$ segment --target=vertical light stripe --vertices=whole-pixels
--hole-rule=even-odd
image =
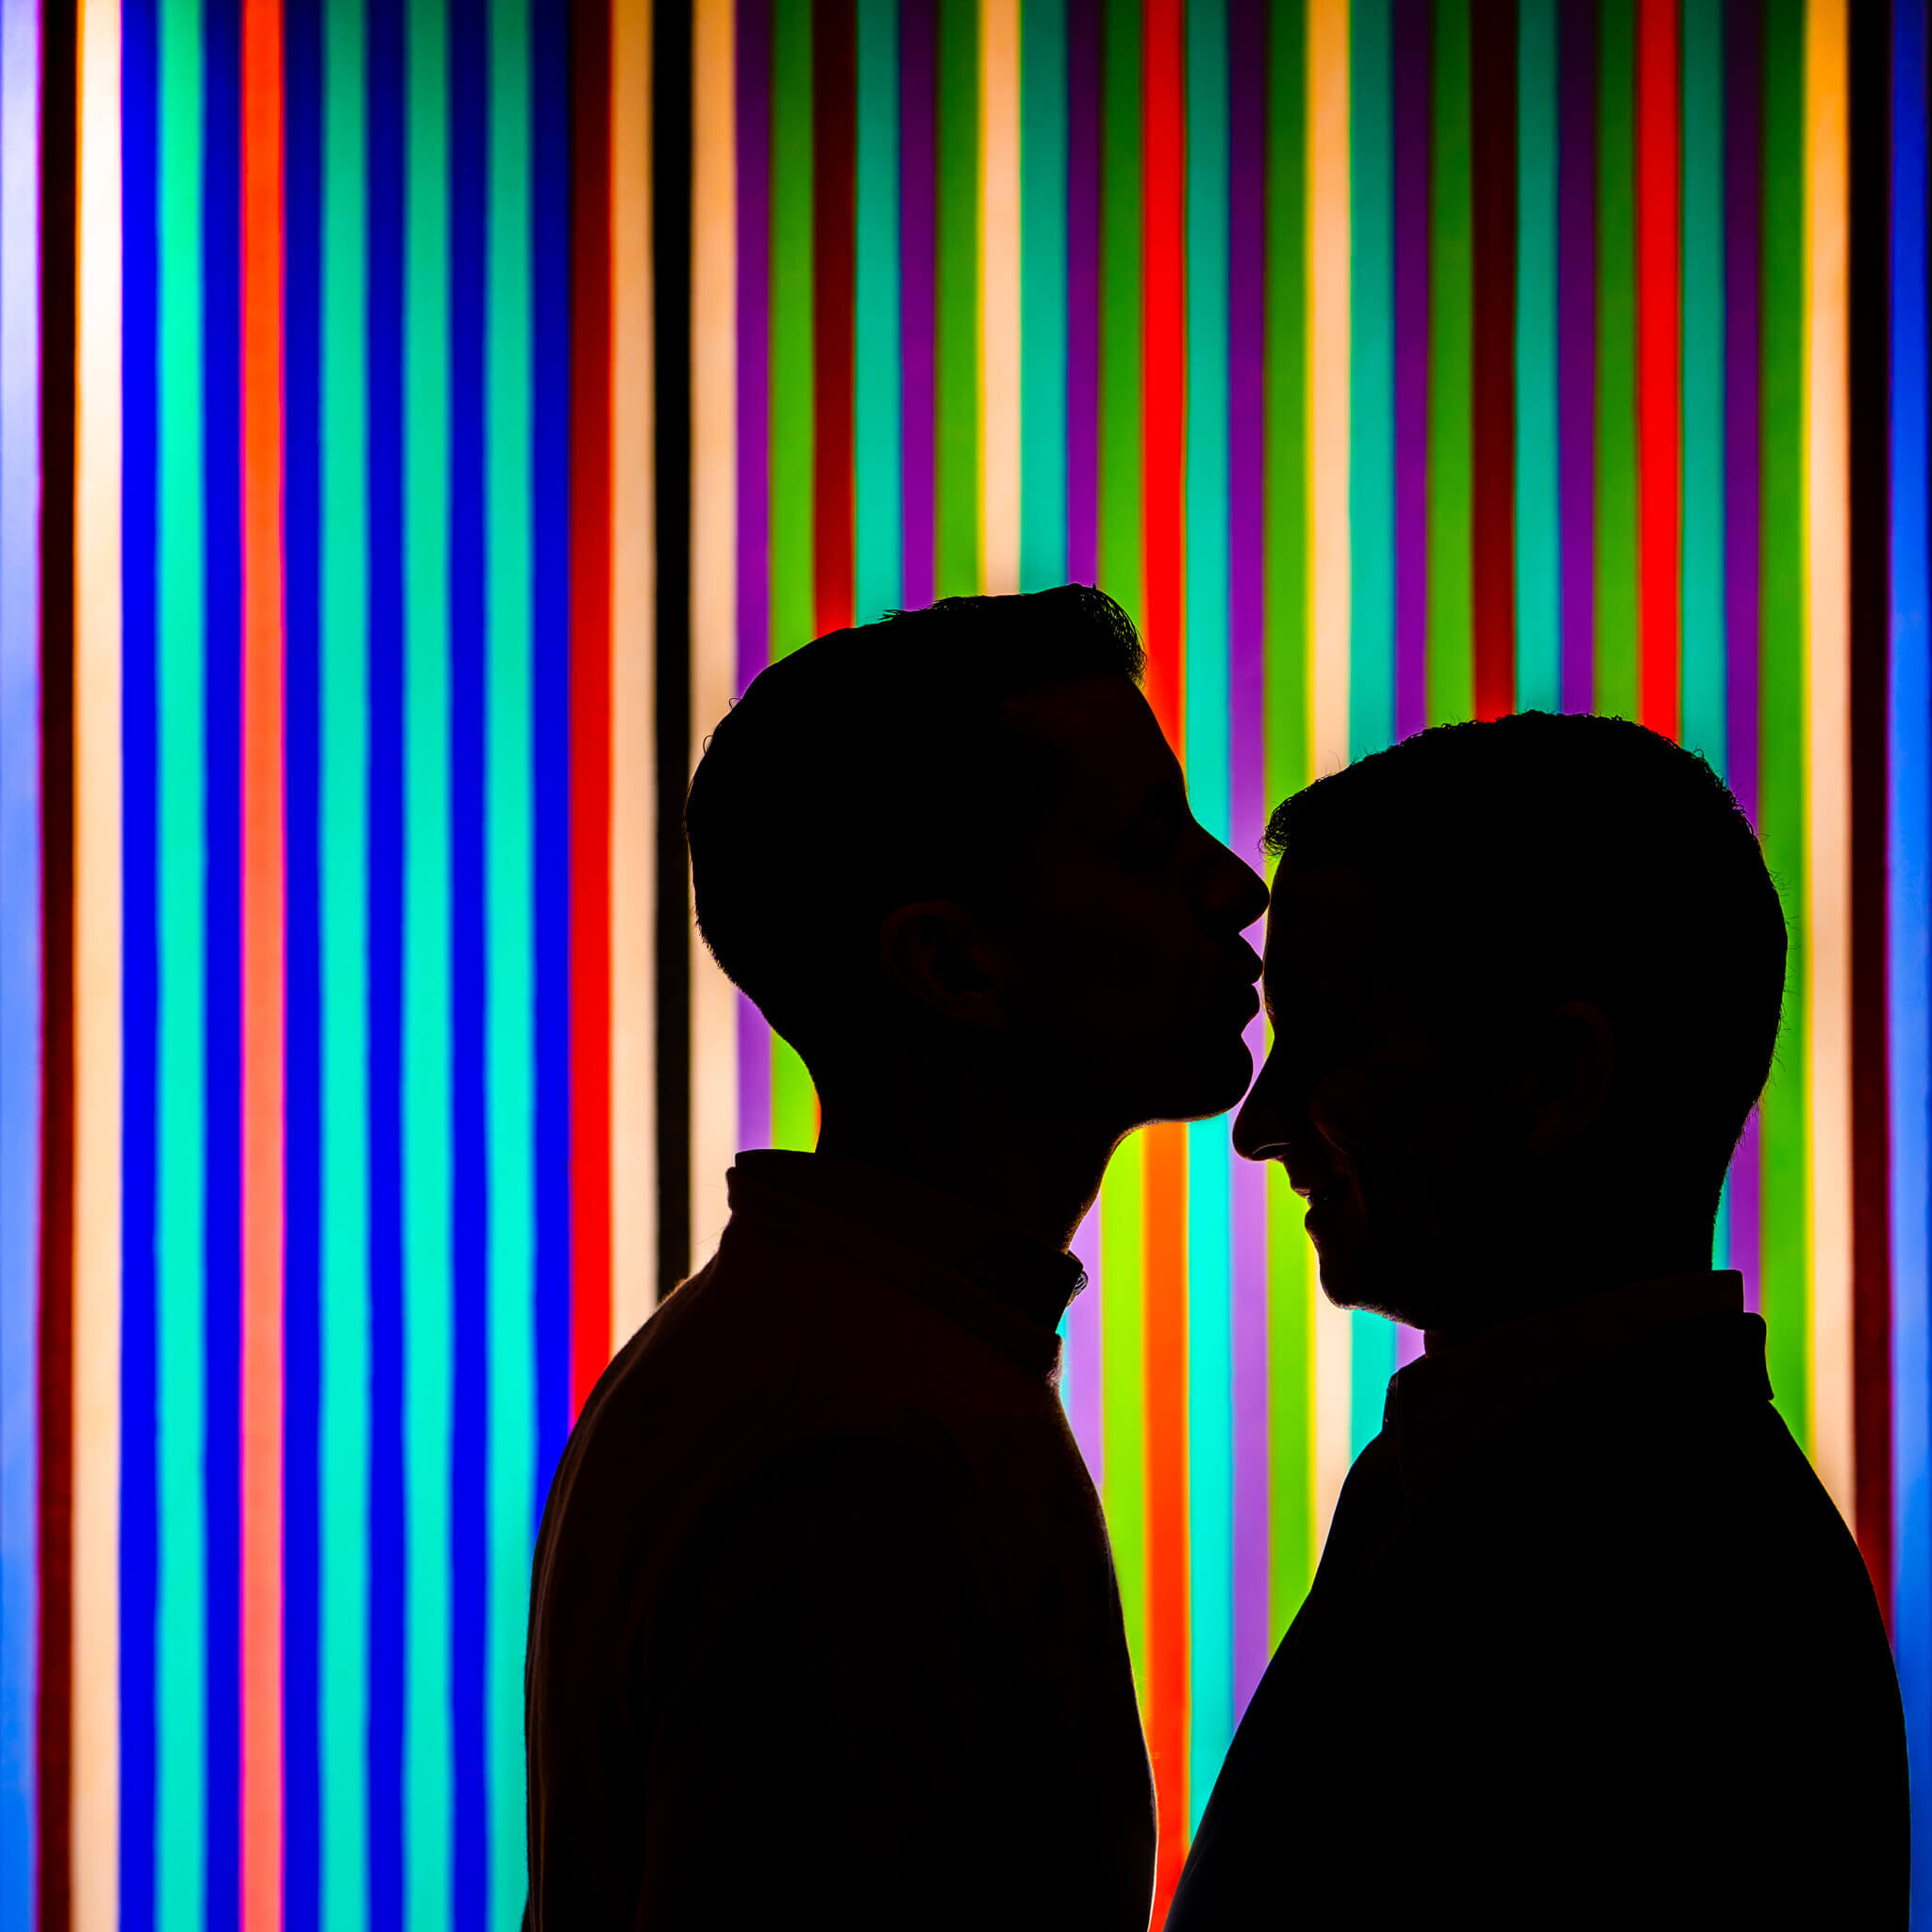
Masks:
[[[1810,946],[1804,918],[1808,897],[1808,682],[1805,660],[1806,613],[1806,140],[1804,0],[1768,0],[1765,9],[1759,432],[1762,452],[1759,679],[1760,777],[1757,824],[1769,870],[1782,896],[1790,937],[1777,1057],[1761,1104],[1760,1307],[1767,1324],[1767,1362],[1777,1408],[1802,1447],[1810,1452],[1811,1284],[1808,1048]]]
[[[1598,280],[1596,192],[1597,123],[1595,24],[1590,8],[1562,7],[1557,20],[1557,303],[1558,535],[1562,615],[1562,701],[1565,711],[1590,711],[1594,701],[1596,497],[1594,415],[1597,380],[1596,285]]]
[[[1705,754],[1721,775],[1726,768],[1726,715],[1724,385],[1724,0],[1686,0],[1683,7],[1681,329],[1682,487],[1681,741]]]
[[[1272,1653],[1307,1596],[1334,1500],[1322,1507],[1320,1450],[1323,1441],[1318,1377],[1318,1309],[1335,1315],[1320,1291],[1315,1256],[1303,1225],[1307,1206],[1290,1188],[1284,1167],[1270,1161],[1265,1172],[1268,1266],[1267,1371],[1270,1445],[1268,1650]],[[1341,1413],[1344,1432],[1347,1421],[1345,1401]],[[1345,1344],[1347,1324],[1338,1317]]]
[[[1138,619],[1144,619],[1144,575],[1142,559],[1142,368],[1141,132],[1141,72],[1139,9],[1127,0],[1105,0],[1102,50],[1098,327],[1098,386],[1096,544],[1099,584]],[[1138,1140],[1116,1159],[1140,1158]]]
[[[372,1324],[369,1035],[370,546],[368,483],[365,31],[362,10],[349,0],[329,7],[325,36],[322,283],[319,757],[317,799],[320,962],[321,1166],[319,1533],[323,1551],[317,1697],[321,1764],[320,1920],[325,1932],[355,1932],[367,1922],[370,1850],[368,1789]]]
[[[1391,45],[1403,51],[1391,60],[1391,312],[1394,335],[1391,358],[1395,491],[1390,566],[1394,603],[1393,735],[1400,739],[1421,729],[1426,723],[1428,380],[1431,332],[1429,243],[1430,62],[1424,53],[1429,32],[1429,0],[1391,0]]]
[[[1145,0],[1141,8],[1141,175],[1142,468],[1141,482],[1146,698],[1175,755],[1185,755],[1186,610],[1183,603],[1187,396],[1186,125],[1186,9],[1183,0]],[[1143,1134],[1147,1483],[1148,1675],[1143,1708],[1159,1827],[1156,1864],[1155,1914],[1163,1914],[1184,1862],[1189,1815],[1189,1569],[1187,1131],[1179,1125],[1158,1122]]]
[[[1892,774],[1888,828],[1888,1015],[1890,1229],[1894,1593],[1892,1626],[1912,1772],[1913,1902],[1922,1914],[1932,1887],[1932,1322],[1928,1322],[1928,1267],[1932,1253],[1932,931],[1928,931],[1932,790],[1923,776],[1932,769],[1932,563],[1928,557],[1928,439],[1927,194],[1926,8],[1923,0],[1902,0],[1892,10],[1890,327],[1889,768]]]
[[[1261,498],[1252,539],[1262,606],[1260,762],[1252,837],[1257,838],[1272,807],[1306,784],[1311,774],[1307,416],[1308,143],[1307,27],[1303,0],[1294,0],[1242,22],[1261,73],[1247,99],[1262,177],[1252,192],[1263,243],[1262,287],[1247,311],[1258,373],[1249,378],[1261,401],[1257,475],[1242,478]],[[1315,1559],[1314,1496],[1313,1275],[1298,1202],[1278,1165],[1270,1163],[1263,1183],[1265,1289],[1268,1571],[1267,1634],[1271,1649],[1306,1594]]]
[[[1307,12],[1307,530],[1310,534],[1307,622],[1312,665],[1312,779],[1340,770],[1357,750],[1373,750],[1379,739],[1356,737],[1379,724],[1393,731],[1393,648],[1384,656],[1373,629],[1362,640],[1378,699],[1351,721],[1349,676],[1354,642],[1351,611],[1355,553],[1351,537],[1351,287],[1356,258],[1351,246],[1349,7],[1345,0],[1311,0]],[[1376,1315],[1341,1316],[1323,1295],[1309,1265],[1316,1307],[1316,1537],[1324,1538],[1341,1478],[1334,1472],[1381,1426],[1381,1388],[1395,1366],[1395,1332]],[[1380,436],[1394,394],[1382,391],[1386,399],[1363,397],[1371,411],[1363,429]],[[1363,96],[1374,125],[1385,111],[1378,75],[1370,75]],[[1382,665],[1389,671],[1391,709],[1377,721]],[[1369,562],[1377,582],[1392,577],[1386,562]],[[1374,529],[1387,497],[1367,508]],[[1374,219],[1369,235],[1378,243],[1386,230]],[[1397,45],[1395,60],[1417,58]]]
[[[611,15],[609,144],[611,477],[611,658],[609,896],[610,1051],[611,1349],[620,1349],[655,1306],[657,1288],[655,926],[656,907],[655,560],[651,182],[652,0],[613,0]]]
[[[1349,689],[1351,665],[1350,381],[1351,346],[1350,26],[1347,0],[1310,0],[1307,18],[1308,452],[1309,651],[1311,675],[1311,778],[1346,765],[1352,751]],[[1393,1342],[1378,1317],[1340,1317],[1350,1331],[1341,1352],[1350,1366],[1340,1417],[1330,1412],[1338,1327],[1334,1310],[1317,1290],[1317,1400],[1318,1538],[1324,1536],[1340,1478],[1332,1468],[1346,1441],[1349,1456],[1379,1423],[1379,1386],[1393,1364],[1380,1365]],[[1373,1403],[1357,1401],[1353,1385],[1364,1374],[1376,1389]]]
[[[537,1448],[536,1332],[536,1031],[534,641],[534,547],[529,505],[534,479],[532,248],[534,219],[529,0],[492,0],[490,21],[490,216],[488,236],[487,444],[487,936],[488,1401],[486,1681],[488,1862],[486,1892],[492,1925],[515,1923],[525,1888],[523,1670]]]
[[[1595,632],[1594,706],[1599,712],[1634,719],[1638,716],[1638,481],[1636,426],[1635,15],[1638,0],[1600,0],[1597,46],[1598,147],[1596,159],[1597,273],[1596,463],[1594,615]]]
[[[769,661],[776,661],[813,637],[814,262],[811,11],[809,0],[771,0],[770,128],[769,475],[770,608]],[[774,1114],[782,1103],[774,1091]]]
[[[1187,1419],[1189,1561],[1189,1833],[1197,1829],[1234,1730],[1234,1507],[1233,1366],[1230,1318],[1232,1187],[1227,1121],[1216,1118],[1191,1123],[1187,1131],[1188,1410]],[[1190,631],[1190,687],[1197,638]]]
[[[776,1034],[772,1032],[772,1118],[770,1145],[791,1151],[809,1151],[815,1143],[817,1129],[817,1103],[809,1074],[794,1046]]]
[[[79,13],[75,583],[75,1157],[74,1242],[72,1856],[69,1874],[73,1932],[111,1932],[118,1923],[122,959],[122,372],[121,20],[112,0],[92,0]]]
[[[1103,1268],[1100,1202],[1097,1197],[1074,1235],[1071,1251],[1084,1265],[1088,1283],[1066,1311],[1060,1329],[1064,1341],[1061,1399],[1068,1422],[1096,1491],[1104,1483],[1100,1296],[1102,1292]]]
[[[1398,1366],[1398,1331],[1395,1324],[1377,1313],[1357,1308],[1350,1316],[1351,1339],[1348,1436],[1350,1456],[1357,1455],[1381,1429],[1388,1381]]]
[[[731,0],[693,10],[693,203],[691,335],[692,362],[691,756],[693,767],[736,691],[737,343],[735,9]],[[738,1142],[737,993],[711,958],[692,923],[691,934],[691,1235],[693,1264],[707,1259],[727,1217],[724,1178]]]
[[[1360,493],[1363,541],[1393,530],[1393,361],[1389,92],[1391,59],[1416,57],[1391,45],[1387,0],[1362,0],[1358,49],[1349,46],[1349,0],[1308,0],[1304,42],[1306,120],[1300,183],[1305,198],[1306,358],[1300,425],[1307,452],[1280,451],[1300,472],[1307,575],[1300,623],[1307,671],[1306,762],[1287,785],[1270,781],[1270,804],[1381,741],[1394,718],[1393,598],[1386,548],[1361,587],[1391,585],[1381,597],[1366,595],[1360,637],[1355,635],[1350,596],[1352,491]],[[1271,1418],[1277,1434],[1298,1417],[1305,1435],[1297,1455],[1276,1443],[1274,1481],[1293,1490],[1272,1506],[1274,1532],[1284,1543],[1273,1565],[1271,1621],[1283,1628],[1312,1574],[1353,1451],[1351,1433],[1352,1319],[1324,1296],[1297,1200],[1274,1168],[1269,1182]],[[1351,54],[1361,54],[1363,256],[1357,261],[1352,250]],[[1363,333],[1359,395],[1347,393],[1353,375],[1348,327],[1357,306]],[[1351,719],[1350,658],[1360,650],[1365,697]],[[1351,404],[1363,406],[1362,441],[1350,467]],[[1276,10],[1276,35],[1302,27],[1293,10]],[[1302,1473],[1308,1478],[1306,1544],[1302,1542]],[[1338,517],[1342,536],[1338,592],[1334,543]],[[1271,609],[1270,655],[1280,648]]]
[[[1102,1386],[1105,1474],[1103,1497],[1121,1594],[1126,1641],[1143,1711],[1148,1695],[1144,1331],[1145,1274],[1142,1250],[1144,1220],[1144,1161],[1142,1137],[1135,1135],[1115,1153],[1103,1184],[1101,1228],[1104,1284]]]
[[[1140,10],[1127,0],[1104,0],[1100,65],[1095,541],[1099,583],[1137,616],[1142,616],[1142,363],[1141,140],[1141,72]],[[1125,1634],[1144,1719],[1150,1702],[1146,1376],[1145,1136],[1136,1134],[1116,1151],[1102,1193],[1104,1500],[1122,1597]]]
[[[248,8],[242,21],[242,1073],[241,1149],[242,1165],[241,1605],[241,1917],[246,1932],[279,1932],[284,1900],[283,1578],[287,856],[286,841],[283,521],[283,42],[280,0]]]
[[[1748,819],[1759,824],[1760,665],[1761,436],[1761,18],[1756,7],[1726,7],[1724,81],[1724,376],[1725,780]],[[1743,1275],[1747,1310],[1759,1309],[1762,1160],[1761,1117],[1754,1110],[1730,1166],[1724,1191],[1728,1261]]]
[[[1854,1515],[1851,1234],[1850,684],[1849,594],[1847,0],[1808,0],[1806,17],[1806,490],[1808,850],[1804,909],[1811,954],[1807,976],[1812,1278],[1811,1456],[1820,1475],[1849,1523]]]
[[[408,15],[404,346],[404,529],[402,1074],[403,1403],[405,1567],[403,1830],[404,1919],[413,1932],[446,1932],[453,1916],[453,1783],[451,1541],[453,1289],[451,1130],[451,759],[449,267],[449,26],[441,0],[412,0]]]
[[[1426,718],[1429,724],[1466,719],[1474,709],[1472,395],[1474,258],[1471,131],[1471,31],[1469,0],[1436,0],[1432,30],[1428,208],[1429,252],[1426,447]],[[1373,1389],[1373,1415],[1356,1420],[1357,1440],[1379,1429],[1380,1390]],[[1393,1330],[1386,1338],[1387,1374],[1393,1371]],[[1371,1347],[1380,1361],[1385,1339],[1378,1328]],[[1366,1337],[1358,1322],[1356,1341],[1359,1349]]]
[[[317,1693],[320,1749],[320,1923],[325,1932],[355,1932],[367,1923],[370,1865],[368,1737],[371,1574],[372,1364],[370,1125],[370,582],[365,32],[363,10],[351,0],[337,0],[327,9],[325,42],[320,417],[322,423],[317,811],[320,960],[320,1194],[319,1533],[322,1551]]]
[[[1645,725],[1674,738],[1681,735],[1682,475],[1681,250],[1683,211],[1681,168],[1681,25],[1678,0],[1639,0],[1635,47],[1634,156],[1635,187],[1638,509],[1637,525],[1638,709],[1634,715]]]
[[[810,640],[814,630],[813,496],[814,406],[813,42],[810,0],[774,0],[771,60],[770,142],[770,658],[774,662]],[[770,1145],[793,1150],[809,1149],[814,1140],[814,1102],[808,1074],[791,1043],[759,1026],[770,1041]]]
[[[1357,757],[1390,742],[1394,735],[1395,612],[1393,574],[1394,511],[1392,158],[1390,0],[1353,0],[1350,9],[1350,424],[1349,524],[1351,536],[1349,756]]]
[[[157,18],[157,248],[160,282],[156,293],[155,788],[156,973],[155,1157],[156,1519],[154,1882],[157,1932],[191,1932],[204,1924],[206,1901],[207,1750],[205,1617],[207,1605],[205,1271],[206,1209],[205,974],[205,617],[202,259],[203,125],[201,21],[198,0],[166,0]]]
[[[1350,548],[1350,99],[1348,0],[1311,0],[1308,8],[1308,372],[1310,614],[1313,776],[1340,769],[1350,758],[1351,553]]]
[[[994,594],[1011,593],[1020,588],[1021,319],[1020,0],[983,0],[980,8],[982,322],[980,350],[982,511],[985,591]]]
[[[0,1920],[24,1926],[36,1922],[38,1584],[39,1141],[41,1120],[40,632],[39,196],[40,43],[38,9],[27,0],[6,0],[0,10],[0,581],[8,588],[0,603]]]
[[[774,430],[773,291],[788,279],[774,250],[773,64],[776,43],[773,0],[738,0],[734,43],[735,229],[737,243],[735,297],[736,358],[736,641],[733,694],[741,693],[771,660],[774,558],[771,517]],[[752,1002],[741,994],[733,996],[738,1094],[732,1146],[768,1145],[771,1134],[773,1054],[769,1030]]]
[[[1249,863],[1259,863],[1266,806],[1265,545],[1267,220],[1267,10],[1257,0],[1232,0],[1227,9],[1228,266],[1228,842]],[[1269,1659],[1270,1531],[1267,1165],[1235,1159],[1230,1171],[1229,1341],[1232,1449],[1232,1690],[1237,1724]],[[1260,1067],[1266,1053],[1265,1023],[1257,1012],[1244,1032],[1253,1065]]]
[[[1022,279],[1020,589],[1033,591],[1060,583],[1068,576],[1068,225],[1069,110],[1066,0],[1023,0],[1021,60],[1021,166]]]
[[[1516,655],[1518,708],[1557,711],[1561,704],[1561,618],[1557,400],[1558,35],[1557,0],[1518,0],[1517,191],[1515,451]]]
[[[933,311],[934,432],[934,596],[980,593],[984,589],[984,497],[978,472],[984,430],[980,398],[983,167],[980,153],[983,127],[979,97],[983,58],[978,0],[938,0],[933,75],[935,182]]]
[[[1340,1491],[1359,1446],[1356,1440],[1354,1348],[1357,1326],[1354,1312],[1337,1308],[1320,1289],[1318,1260],[1311,1256],[1307,1265],[1311,1288],[1314,1411],[1313,1444],[1314,1486],[1312,1541],[1317,1558],[1324,1546]],[[1294,1197],[1280,1204],[1285,1215],[1291,1214]]]
[[[93,3],[81,11],[79,34],[75,624],[75,1080],[73,1565],[71,1910],[75,1932],[108,1932],[117,1920],[119,1827],[119,1622],[122,1040],[121,797],[121,42],[118,6]]]
[[[901,590],[903,603],[920,608],[932,601],[936,550],[939,431],[938,219],[939,167],[937,59],[940,8],[922,0],[907,0],[899,18],[899,90],[897,127],[901,171],[899,209],[902,540]]]
[[[1187,75],[1186,270],[1188,336],[1185,505],[1185,768],[1193,812],[1205,828],[1224,842],[1230,835],[1229,675],[1228,56],[1225,0],[1189,0],[1186,21]],[[1194,1123],[1188,1129],[1188,1444],[1190,1551],[1190,1831],[1197,1826],[1233,1731],[1233,1441],[1230,1291],[1232,1202],[1227,1123],[1217,1118]]]
[[[897,0],[857,0],[855,290],[855,622],[871,622],[902,604],[901,416],[899,195],[899,24]]]
[[[1263,416],[1261,475],[1262,515],[1262,828],[1272,809],[1314,776],[1311,710],[1313,680],[1309,583],[1309,235],[1307,25],[1305,0],[1291,0],[1267,15],[1265,95],[1260,107],[1266,165],[1261,194],[1265,259],[1260,358]]]

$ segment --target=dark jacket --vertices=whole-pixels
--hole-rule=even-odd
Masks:
[[[1383,1429],[1350,1471],[1314,1585],[1251,1702],[1201,1824],[1168,1924],[1175,1932],[1241,1926],[1525,1925],[1905,1926],[1910,1857],[1901,1698],[1876,1602],[1853,1538],[1770,1401],[1760,1319],[1739,1311],[1655,1320],[1659,1283],[1424,1357],[1392,1379]],[[1736,1309],[1736,1276],[1692,1277],[1691,1302],[1720,1283]]]
[[[1143,1932],[1151,1895],[1155,1837],[1150,1771],[1137,1714],[1117,1588],[1098,1502],[1058,1402],[1058,1321],[1079,1264],[997,1227],[960,1204],[822,1156],[745,1155],[731,1176],[732,1217],[714,1261],[674,1293],[612,1363],[585,1408],[554,1480],[536,1560],[526,1679],[530,1924],[543,1932],[764,1924],[1087,1926]]]

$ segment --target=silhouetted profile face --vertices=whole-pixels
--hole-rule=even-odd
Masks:
[[[983,908],[989,963],[1004,993],[1005,1016],[973,1050],[997,1049],[1024,1084],[1065,1083],[1099,1114],[1122,1123],[1204,1118],[1231,1108],[1247,1088],[1254,1068],[1241,1033],[1256,1009],[1259,958],[1241,935],[1265,910],[1267,891],[1257,874],[1199,824],[1190,808],[1182,774],[1143,696],[1124,678],[1090,678],[1014,701],[1008,710],[1059,774],[1028,852],[1015,853],[1013,885]]]
[[[1317,1252],[1323,1291],[1338,1306],[1367,1308],[1426,1325],[1438,1317],[1437,1300],[1499,1239],[1533,1173],[1528,1109],[1513,1102],[1507,1074],[1445,1051],[1410,988],[1402,942],[1378,921],[1372,887],[1353,872],[1282,863],[1274,881],[1263,981],[1274,1037],[1269,1057],[1235,1124],[1235,1148],[1247,1158],[1279,1160],[1307,1204],[1306,1227]]]
[[[1067,586],[1031,595],[958,599],[815,641],[762,673],[713,734],[693,780],[686,812],[700,928],[719,963],[803,1056],[825,1103],[877,1118],[914,1106],[960,1124],[1005,1110],[1065,1124],[1088,1143],[1152,1120],[1203,1118],[1234,1106],[1252,1075],[1242,1030],[1256,1009],[1259,957],[1241,935],[1266,908],[1261,879],[1194,820],[1179,766],[1138,685],[1145,659],[1126,614],[1094,589]]]
[[[1307,1224],[1329,1299],[1457,1334],[1619,1280],[1705,1266],[1724,1169],[1769,1068],[1783,989],[1785,923],[1754,831],[1704,759],[1624,719],[1530,713],[1427,730],[1315,783],[1276,808],[1266,842],[1282,858],[1273,886],[1263,986],[1274,1034],[1269,1058],[1235,1124],[1235,1148],[1248,1158],[1279,1160],[1307,1203]]]

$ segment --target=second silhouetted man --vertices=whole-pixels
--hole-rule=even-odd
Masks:
[[[1425,1329],[1427,1352],[1391,1380],[1383,1425],[1346,1478],[1312,1588],[1250,1704],[1198,1831],[1168,1924],[1176,1932],[1277,1925],[1903,1927],[1909,1863],[1904,1727],[1885,1632],[1858,1549],[1772,1400],[1765,1320],[1776,1327],[1778,1396],[1804,1414],[1802,1309],[1745,1312],[1740,1275],[1710,1268],[1724,1171],[1771,1067],[1785,989],[1786,926],[1753,829],[1704,760],[1629,722],[1536,713],[1427,731],[1311,786],[1276,812],[1269,841],[1278,855],[1264,974],[1275,1041],[1235,1130],[1241,1153],[1283,1163],[1307,1209],[1327,1297]],[[1768,1191],[1804,1184],[1769,1161],[1747,1176]]]

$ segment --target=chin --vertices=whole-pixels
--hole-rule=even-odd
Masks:
[[[1401,1284],[1404,1279],[1413,1282],[1417,1275],[1407,1270],[1391,1270],[1377,1266],[1374,1257],[1354,1247],[1342,1252],[1325,1251],[1316,1242],[1320,1283],[1324,1296],[1337,1308],[1371,1313],[1419,1328],[1429,1325],[1421,1314],[1410,1308]]]
[[[1238,1041],[1213,1054],[1193,1054],[1169,1060],[1158,1068],[1147,1066],[1145,1078],[1125,1087],[1112,1086],[1124,1110],[1141,1123],[1182,1123],[1208,1120],[1229,1113],[1244,1097],[1253,1080],[1254,1062],[1245,1041]]]
[[[1188,1083],[1192,1090],[1195,1103],[1175,1113],[1173,1118],[1187,1120],[1206,1119],[1224,1114],[1239,1105],[1245,1096],[1253,1081],[1254,1064],[1251,1053],[1243,1041],[1237,1040],[1231,1048],[1205,1061],[1195,1077]]]
[[[1318,1277],[1324,1298],[1334,1307],[1343,1311],[1367,1307],[1355,1282],[1352,1271],[1321,1256],[1318,1250]]]
[[[1357,1216],[1347,1210],[1354,1203],[1327,1207],[1311,1209],[1305,1224],[1317,1258],[1320,1284],[1326,1300],[1339,1308],[1386,1313],[1387,1283],[1380,1277],[1386,1273],[1375,1265],[1376,1254]],[[1318,1219],[1327,1222],[1325,1227],[1317,1227]]]

